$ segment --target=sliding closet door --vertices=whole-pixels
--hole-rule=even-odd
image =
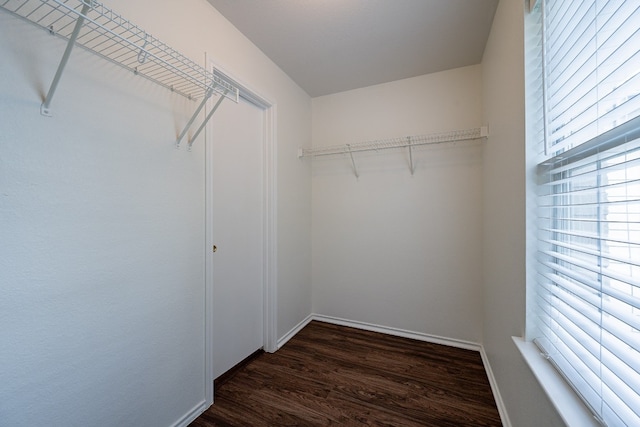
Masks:
[[[212,253],[213,309],[213,379],[217,377],[263,346],[263,196],[264,110],[241,99],[239,103],[224,101],[213,117],[207,137],[212,148],[212,236],[216,251]]]

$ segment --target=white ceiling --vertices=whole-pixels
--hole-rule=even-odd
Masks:
[[[314,97],[430,73],[480,63],[498,0],[207,0],[313,98]]]

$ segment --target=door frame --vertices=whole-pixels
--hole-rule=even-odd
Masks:
[[[263,175],[262,179],[263,191],[262,221],[263,231],[262,253],[263,257],[262,285],[263,291],[263,349],[271,353],[277,351],[277,153],[277,106],[248,86],[223,71],[211,61],[210,68],[216,74],[238,87],[241,98],[259,108],[263,111]],[[205,338],[205,396],[208,408],[213,402],[214,393],[213,384],[213,254],[212,248],[214,243],[213,228],[213,158],[212,139],[205,128]],[[208,104],[207,109],[212,107]]]

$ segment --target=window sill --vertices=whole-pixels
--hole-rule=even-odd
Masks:
[[[601,427],[601,424],[596,420],[591,412],[551,364],[541,355],[539,350],[536,345],[531,342],[526,341],[520,337],[512,337],[513,340],[520,352],[562,419],[568,427]]]

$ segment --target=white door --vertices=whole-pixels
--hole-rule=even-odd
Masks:
[[[228,100],[223,101],[211,120],[207,135],[210,143],[212,159],[211,195],[212,199],[212,225],[211,236],[217,252],[212,253],[213,308],[212,344],[213,372],[214,379],[222,374],[263,346],[263,235],[263,226],[264,110],[241,99],[238,105]]]

